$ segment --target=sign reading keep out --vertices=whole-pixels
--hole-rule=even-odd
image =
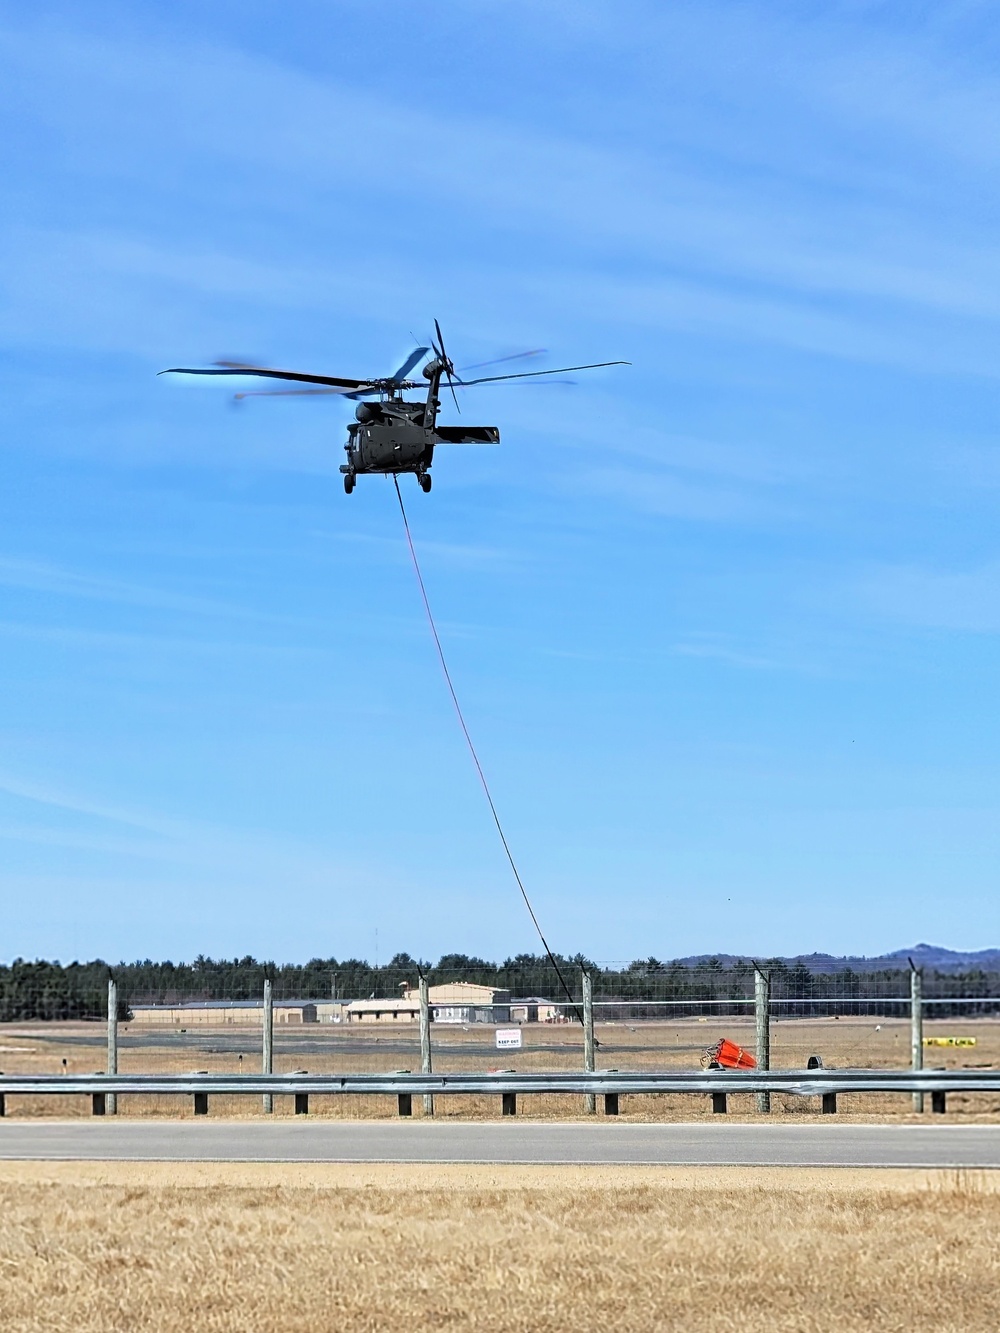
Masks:
[[[522,1046],[522,1035],[520,1027],[510,1029],[497,1029],[495,1034],[496,1038],[496,1047],[499,1049],[520,1049]]]

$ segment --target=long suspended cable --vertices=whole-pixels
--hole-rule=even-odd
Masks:
[[[525,888],[513,856],[457,695],[434,618],[413,541],[397,476],[392,474],[412,563],[443,675],[463,734],[479,778],[507,859],[519,890],[532,922],[549,960],[567,997],[577,1014],[578,1021],[584,1023],[579,1007],[548,944]]]

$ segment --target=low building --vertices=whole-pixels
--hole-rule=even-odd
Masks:
[[[542,1022],[547,1023],[560,1021],[563,1017],[562,1006],[550,1000],[540,997],[525,997],[511,1000],[510,1009],[510,1021],[516,1023]]]
[[[352,1001],[345,1006],[345,1015],[347,1023],[408,1023],[417,1022],[419,1018],[419,1003],[406,999],[384,998]]]
[[[474,1023],[499,1024],[510,1022],[510,990],[460,982],[428,987],[428,998],[432,1021],[440,1023],[470,1024]],[[399,999],[391,998],[353,1001],[344,1008],[349,1023],[375,1023],[392,1024],[419,1022],[419,988],[407,986]]]
[[[263,1000],[197,1000],[168,1004],[130,1004],[131,1022],[137,1026],[161,1026],[185,1028],[201,1026],[262,1025]],[[319,1021],[318,1002],[310,1000],[275,1000],[273,1004],[274,1023],[279,1024],[294,1024],[315,1023]]]

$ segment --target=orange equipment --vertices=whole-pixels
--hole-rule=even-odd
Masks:
[[[727,1039],[723,1038],[708,1052],[711,1062],[723,1068],[734,1069],[751,1069],[756,1068],[756,1061],[753,1055],[738,1046]]]

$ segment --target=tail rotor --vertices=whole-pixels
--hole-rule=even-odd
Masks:
[[[442,332],[438,321],[435,317],[434,324],[438,343],[432,345],[442,364],[442,368],[447,380],[457,410],[460,414],[461,410],[457,396],[453,379],[454,363],[448,358],[445,350]]]

